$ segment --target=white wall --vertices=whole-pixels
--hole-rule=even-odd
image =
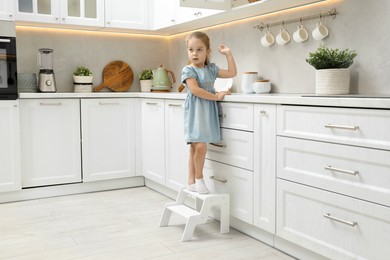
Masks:
[[[367,1],[363,0],[330,0],[325,3],[269,15],[229,26],[221,26],[204,31],[210,36],[212,44],[212,60],[222,68],[226,67],[225,59],[216,50],[217,46],[222,43],[228,46],[232,49],[238,68],[238,76],[234,79],[235,91],[240,92],[241,73],[248,71],[258,71],[259,75],[272,81],[272,92],[287,93],[315,93],[315,71],[305,60],[308,56],[308,52],[314,52],[319,46],[321,42],[314,40],[311,36],[307,42],[298,44],[293,41],[283,46],[274,45],[269,48],[262,47],[260,40],[264,33],[252,28],[261,22],[275,22],[325,12],[335,7],[338,13],[336,19],[326,18],[325,22],[330,32],[329,36],[322,41],[329,47],[342,49],[347,48],[356,50],[358,55],[350,69],[352,75],[351,92],[365,94],[390,94],[390,21],[389,17],[390,11],[390,2],[386,0]],[[172,38],[170,46],[171,67],[178,70],[187,63],[184,40],[186,35],[180,35]],[[305,26],[312,31],[319,19],[304,21]],[[299,23],[286,24],[288,30],[292,35]],[[276,37],[280,26],[270,28]]]
[[[121,60],[129,64],[133,71],[134,75],[134,82],[128,91],[140,91],[138,75],[145,67],[154,68],[165,62],[168,63],[168,39],[163,37],[150,37],[112,33],[103,33],[72,30],[50,29],[41,29],[17,27],[17,41],[18,73],[38,73],[39,69],[37,65],[37,60],[36,55],[39,48],[50,48],[54,49],[54,60],[53,64],[58,92],[73,92],[73,81],[72,74],[76,67],[81,65],[86,66],[92,70],[94,78],[93,81],[95,87],[102,83],[102,72],[105,65],[114,60]]]
[[[239,75],[234,79],[234,92],[240,92],[241,73],[248,71],[257,71],[261,77],[272,80],[272,92],[283,93],[314,93],[315,85],[314,70],[305,60],[308,56],[308,52],[314,52],[321,43],[311,38],[306,42],[299,44],[291,42],[284,46],[275,45],[269,48],[261,47],[260,39],[264,33],[252,28],[261,22],[274,22],[328,11],[332,8],[336,8],[338,13],[336,19],[326,18],[325,21],[331,34],[321,42],[333,48],[347,48],[356,50],[358,55],[351,69],[352,78],[351,87],[351,93],[370,94],[390,94],[390,47],[390,20],[388,16],[390,12],[390,1],[384,0],[367,1],[363,0],[330,0],[318,5],[278,13],[227,25],[204,29],[210,36],[212,44],[212,61],[216,62],[221,68],[225,67],[225,58],[216,51],[217,46],[222,43],[228,46],[232,49],[238,68]],[[175,35],[169,38],[159,37],[142,37],[131,35],[90,33],[86,32],[79,33],[59,30],[54,31],[48,30],[40,31],[17,29],[18,72],[37,72],[36,55],[38,48],[46,47],[55,49],[54,55],[55,59],[54,67],[59,91],[72,91],[72,80],[71,75],[74,68],[79,65],[89,66],[95,74],[94,85],[101,84],[101,73],[105,65],[112,60],[120,59],[129,63],[136,75],[145,67],[156,67],[162,64],[173,71],[179,80],[182,67],[187,64],[187,57],[184,39],[186,34]],[[303,23],[311,31],[319,20],[315,19]],[[136,76],[133,85],[129,91],[140,91]],[[292,35],[298,24],[288,24],[287,29]],[[270,29],[276,35],[280,27],[276,26]]]

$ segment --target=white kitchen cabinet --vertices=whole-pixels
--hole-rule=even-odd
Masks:
[[[19,119],[19,105],[18,101],[1,101],[0,104],[0,170],[0,192],[12,191],[21,189],[20,157],[20,152]]]
[[[277,208],[277,236],[309,249],[330,259],[340,260],[351,259],[386,259],[390,254],[389,240],[390,224],[390,208],[365,201],[360,200],[293,182],[278,179],[277,184],[277,195],[278,199]]]
[[[150,7],[152,11],[150,15],[151,19],[151,27],[155,30],[191,21],[209,16],[220,12],[222,11],[210,9],[197,8],[183,7],[180,6],[180,0],[168,0],[164,1],[158,0],[152,0],[153,7]]]
[[[108,1],[105,1],[105,26],[107,27],[127,29],[149,29],[149,1],[127,0],[112,0]]]
[[[18,0],[16,3],[16,20],[21,21],[43,23],[61,24],[83,26],[100,27],[104,27],[104,0],[30,0]]]
[[[230,215],[249,224],[253,224],[253,172],[213,161],[207,159],[205,162],[204,170],[203,172],[205,183],[211,193],[226,193],[230,195]]]
[[[232,129],[221,128],[221,136],[222,140],[218,143],[210,143],[208,146],[208,150],[206,158],[249,170],[253,170],[253,132],[249,132],[236,130]]]
[[[276,182],[275,184],[276,176],[276,105],[256,104],[254,107],[254,160],[254,225],[273,234],[275,233],[275,224]]]
[[[165,145],[166,153],[165,151],[166,161],[166,186],[174,190],[179,191],[180,187],[187,184],[188,176],[188,169],[189,147],[186,143],[184,137],[184,114],[183,112],[184,100],[165,100]]]
[[[28,99],[20,101],[21,152],[21,157],[22,187],[29,187],[69,183],[81,182],[81,158],[80,135],[80,113],[79,100],[75,99]]]
[[[11,21],[15,20],[14,19],[14,1],[6,0],[0,0],[0,20]]]
[[[390,225],[390,186],[388,181],[390,176],[390,141],[388,133],[390,115],[389,110],[327,107],[281,105],[277,110],[277,210],[276,235],[284,239],[331,259],[380,259],[390,253],[384,241],[388,240]]]
[[[129,177],[135,176],[135,116],[134,99],[116,98],[118,99],[85,99],[81,100],[82,144],[83,172],[83,181],[87,182]]]
[[[231,0],[180,0],[180,6],[183,7],[192,7],[201,8],[214,9],[227,10],[231,8]]]
[[[253,225],[253,158],[254,154],[253,141],[253,104],[240,103],[218,102],[218,106],[221,129],[221,142],[213,144],[208,144],[208,151],[206,155],[206,160],[204,168],[204,178],[207,186],[211,192],[224,193],[230,194],[231,207],[230,214],[240,220]]]
[[[141,103],[142,115],[142,125],[141,129],[142,139],[142,166],[143,176],[157,183],[164,185],[166,184],[165,179],[166,179],[165,172],[165,138],[164,125],[165,121],[164,114],[165,109],[164,104],[164,100],[160,99],[142,99]]]

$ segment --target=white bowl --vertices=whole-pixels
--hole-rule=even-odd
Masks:
[[[253,85],[253,89],[255,93],[259,94],[264,93],[269,93],[271,89],[271,84],[270,82],[256,81]]]

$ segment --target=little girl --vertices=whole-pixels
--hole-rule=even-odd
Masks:
[[[209,56],[211,51],[209,38],[204,32],[194,32],[186,38],[186,42],[189,61],[189,65],[183,68],[181,79],[187,91],[187,95],[184,108],[184,116],[185,138],[190,147],[190,153],[188,165],[189,169],[188,190],[204,194],[209,193],[203,179],[203,170],[207,148],[207,143],[216,143],[221,140],[217,101],[223,99],[225,95],[229,95],[230,91],[215,92],[214,83],[217,77],[222,78],[233,78],[237,73],[235,62],[230,49],[224,45],[220,45],[218,49],[220,53],[226,56],[228,66],[227,70],[220,69],[214,63],[210,63]]]

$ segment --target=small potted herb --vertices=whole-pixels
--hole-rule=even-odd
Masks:
[[[142,92],[149,92],[151,91],[153,75],[153,71],[151,69],[147,68],[146,67],[139,75],[139,77],[141,89]]]
[[[309,54],[309,56],[306,60],[306,62],[313,66],[316,70],[316,94],[348,94],[350,86],[350,72],[349,68],[353,63],[354,59],[357,55],[356,51],[347,49],[343,50],[337,49],[333,49],[329,48],[322,44],[315,52]]]
[[[74,87],[74,91],[77,92],[92,92],[93,78],[92,72],[91,72],[89,68],[82,66],[80,66],[76,68],[76,69],[73,73]]]

